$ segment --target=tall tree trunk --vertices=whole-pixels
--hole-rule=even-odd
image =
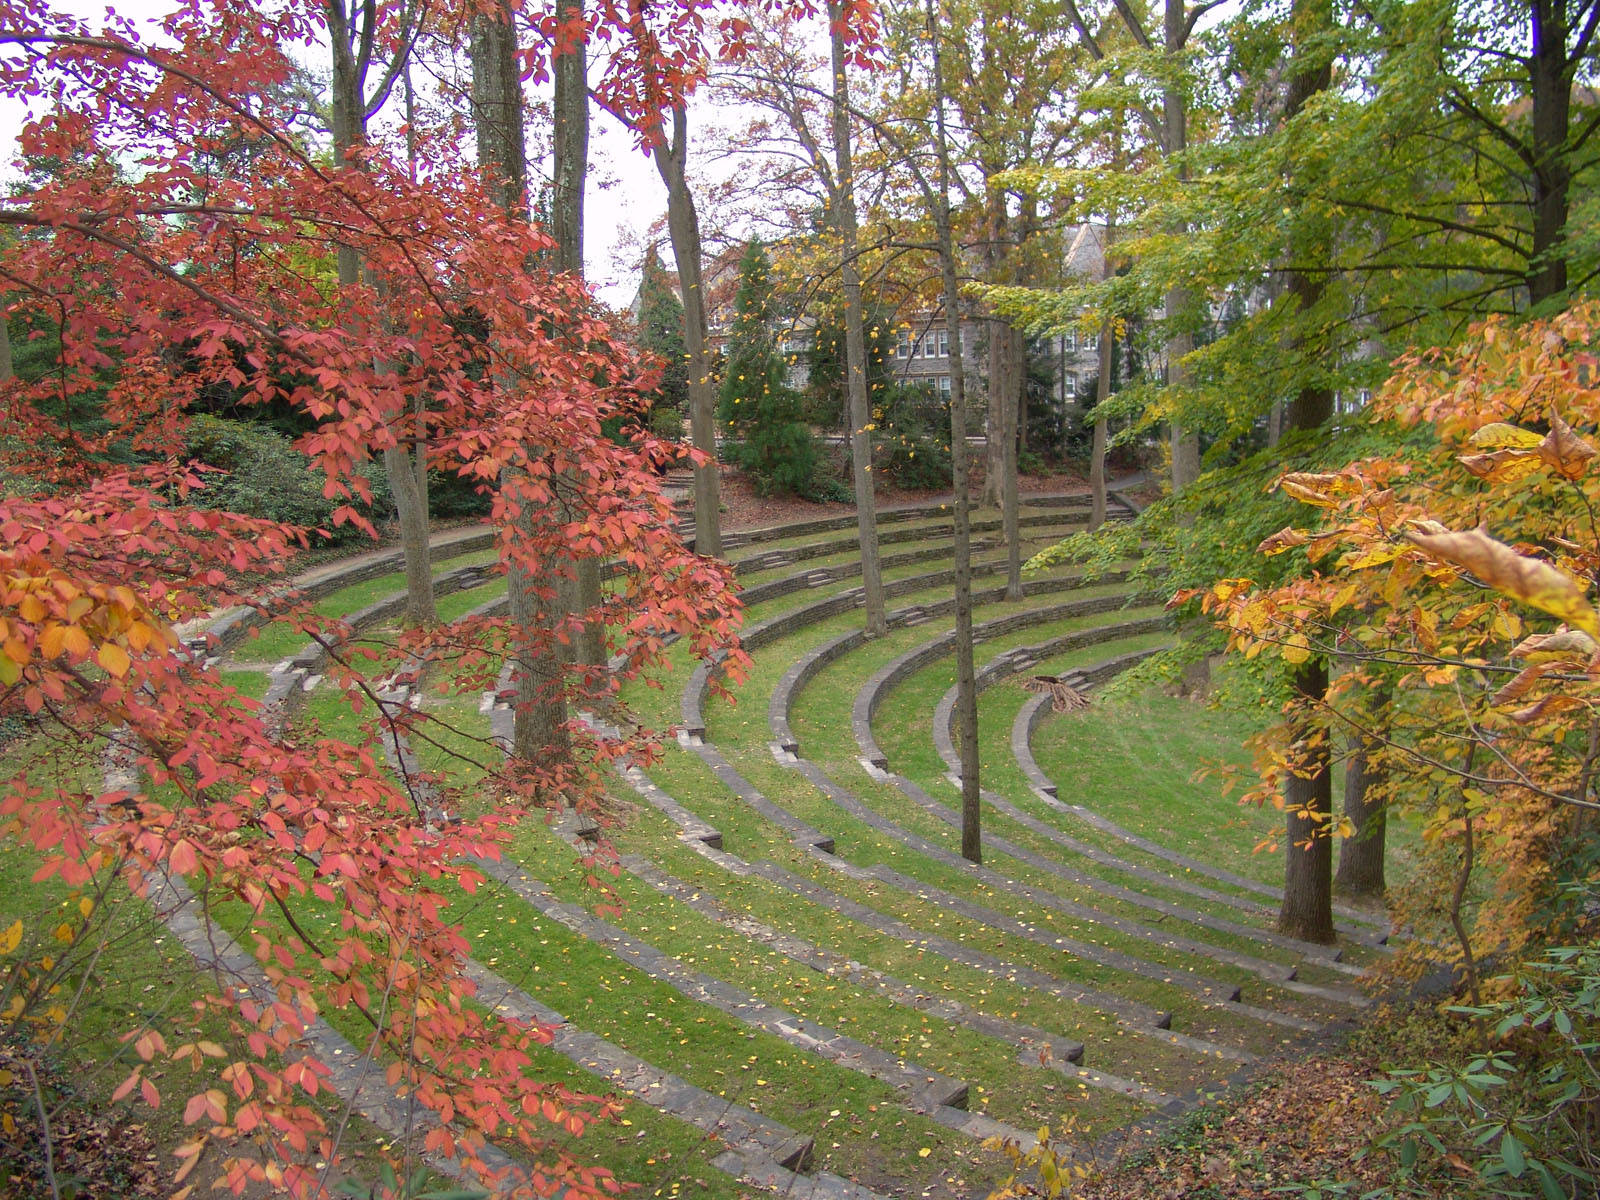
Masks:
[[[1200,473],[1199,434],[1183,427],[1176,419],[1171,426],[1171,485],[1175,494],[1194,484]],[[1166,157],[1181,155],[1187,149],[1187,113],[1183,94],[1176,81],[1164,85],[1162,97],[1162,150]],[[1163,52],[1169,61],[1169,69],[1174,70],[1186,44],[1187,15],[1184,0],[1165,0]],[[1167,385],[1170,390],[1180,388],[1187,379],[1187,370],[1182,361],[1193,349],[1193,337],[1187,331],[1171,331],[1165,344],[1168,368]],[[1174,287],[1166,293],[1166,315],[1169,322],[1181,319],[1191,303],[1186,289]],[[1187,180],[1187,168],[1179,166],[1177,176],[1180,181]]]
[[[1105,523],[1107,515],[1106,459],[1108,435],[1106,408],[1111,394],[1112,366],[1115,343],[1115,322],[1108,314],[1101,327],[1098,350],[1098,364],[1090,472],[1091,499],[1090,530],[1098,529]],[[1108,223],[1102,278],[1109,278],[1112,273],[1110,258],[1111,227]]]
[[[553,56],[553,178],[551,212],[551,233],[556,243],[555,269],[582,277],[584,272],[584,216],[589,126],[586,42],[581,37],[575,45]],[[589,613],[598,609],[602,597],[600,560],[593,555],[578,556],[573,567],[575,578],[569,588],[564,577],[558,585],[565,610],[570,613]],[[602,666],[606,660],[604,630],[600,621],[585,621],[576,632],[572,653],[574,662]],[[562,23],[583,18],[583,0],[574,0],[561,6]]]
[[[867,637],[878,637],[887,631],[885,599],[879,557],[874,490],[872,476],[872,414],[866,370],[866,349],[862,292],[856,259],[858,231],[853,175],[853,155],[842,7],[838,0],[829,0],[833,81],[832,128],[836,174],[834,208],[841,253],[840,267],[846,327],[846,356],[851,438],[852,477],[857,511],[858,538],[861,551]]]
[[[0,310],[0,384],[14,378],[14,369],[8,324],[4,313]]]
[[[1337,940],[1332,919],[1331,765],[1329,759],[1326,728],[1309,720],[1301,732],[1299,763],[1295,773],[1287,780],[1283,791],[1286,811],[1285,890],[1278,921],[1278,931],[1290,937],[1327,945]],[[1308,705],[1320,702],[1326,693],[1328,678],[1327,660],[1316,656],[1295,669],[1291,681],[1298,700]]]
[[[1377,798],[1381,777],[1371,758],[1379,743],[1357,736],[1355,749],[1345,766],[1343,812],[1352,827],[1352,833],[1340,840],[1338,862],[1334,880],[1334,888],[1341,893],[1359,897],[1381,897],[1385,890],[1386,809],[1383,801]]]
[[[704,555],[721,556],[719,468],[715,438],[716,390],[707,342],[707,319],[701,269],[702,247],[695,202],[685,178],[688,138],[686,105],[680,104],[672,111],[670,136],[665,136],[653,147],[653,160],[668,191],[668,225],[682,297],[686,351],[688,356],[691,437],[695,447],[707,456],[707,461],[695,467],[695,550]]]
[[[1284,934],[1309,941],[1331,944],[1335,939],[1332,915],[1331,759],[1328,730],[1310,711],[1324,700],[1328,683],[1328,664],[1324,657],[1314,657],[1294,668],[1291,683],[1306,715],[1298,737],[1302,751],[1298,773],[1285,784],[1287,819],[1285,891],[1278,927]],[[1289,85],[1285,118],[1292,120],[1316,94],[1331,85],[1331,69],[1324,53],[1309,56],[1304,46],[1331,23],[1328,0],[1294,0],[1294,66]],[[1288,405],[1287,429],[1310,432],[1323,426],[1333,415],[1333,394],[1330,388],[1303,387]],[[1326,276],[1300,270],[1287,272],[1286,289],[1296,302],[1296,317],[1303,321],[1324,294]],[[1292,261],[1313,264],[1328,255],[1326,246],[1306,244],[1293,247]],[[1294,349],[1301,355],[1315,354],[1320,349],[1302,333],[1296,337]]]
[[[1531,25],[1530,92],[1532,132],[1532,257],[1529,284],[1531,302],[1536,305],[1563,293],[1567,287],[1567,256],[1562,246],[1568,217],[1571,169],[1568,145],[1572,79],[1568,56],[1568,24],[1566,0],[1533,0]]]
[[[437,622],[429,546],[429,519],[426,484],[426,433],[420,397],[409,438],[397,422],[393,431],[396,444],[383,449],[382,458],[399,519],[407,598],[404,622],[415,627]],[[350,152],[365,141],[368,103],[365,80],[368,64],[366,43],[371,31],[354,26],[341,0],[331,0],[325,5],[333,51],[331,126],[336,157],[342,164]],[[362,264],[354,247],[342,244],[336,248],[336,273],[341,287],[352,287],[361,280]],[[366,23],[376,19],[369,11],[359,18]],[[409,54],[408,47],[396,52]]]
[[[940,267],[943,302],[950,334],[952,480],[954,491],[954,551],[957,688],[956,714],[962,798],[962,854],[969,862],[981,862],[981,792],[978,755],[976,689],[973,656],[969,473],[966,439],[966,409],[962,359],[962,304],[948,201],[951,169],[945,122],[939,31],[933,0],[924,0],[932,56],[938,180],[933,196],[932,213]]]
[[[488,176],[495,201],[515,216],[527,217],[527,167],[521,91],[513,26],[508,0],[501,0],[494,15],[476,14],[471,22],[472,102],[479,163]],[[552,653],[535,653],[532,635],[548,627],[549,616],[537,592],[537,580],[526,564],[515,559],[508,563],[508,602],[513,631],[513,674],[516,696],[512,753],[527,762],[550,764],[563,762],[572,756],[559,657]],[[515,519],[519,529],[531,532],[533,514],[524,512]],[[501,482],[515,484],[514,476]]]

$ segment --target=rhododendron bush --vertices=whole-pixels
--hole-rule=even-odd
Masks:
[[[549,658],[582,622],[605,626],[619,670],[554,673],[574,702],[605,704],[619,681],[655,661],[671,636],[740,668],[728,569],[684,548],[656,479],[678,449],[642,436],[620,448],[599,427],[653,380],[605,322],[580,282],[544,272],[549,240],[493,204],[450,133],[417,127],[414,168],[377,141],[336,163],[299,129],[291,56],[319,57],[324,10],[314,3],[187,3],[153,30],[114,16],[91,26],[34,0],[0,0],[0,94],[31,111],[20,140],[30,182],[0,204],[0,293],[18,328],[50,328],[61,338],[54,369],[37,379],[0,381],[0,705],[37,737],[89,744],[88,770],[75,774],[17,766],[0,799],[5,834],[29,847],[41,886],[65,888],[67,917],[46,950],[22,944],[20,927],[0,932],[5,1029],[47,1045],[73,1017],[111,901],[180,880],[199,906],[229,905],[273,992],[246,995],[217,972],[202,1005],[238,1037],[176,1043],[148,1025],[127,1029],[133,1064],[117,1092],[180,1108],[194,1130],[178,1174],[205,1160],[236,1190],[252,1178],[310,1195],[341,1148],[342,1109],[324,1104],[328,1072],[301,1036],[318,1013],[356,1013],[382,1085],[433,1111],[425,1149],[492,1176],[480,1153],[489,1138],[530,1165],[496,1185],[536,1194],[610,1192],[613,1180],[546,1147],[552,1129],[575,1133],[614,1105],[540,1082],[526,1070],[538,1030],[483,1015],[462,972],[468,947],[442,914],[446,893],[473,888],[509,825],[533,802],[583,803],[605,756],[639,748],[576,738],[572,761],[514,762],[474,792],[471,820],[429,823],[423,806],[387,769],[383,746],[429,718],[383,696],[379,675],[470,692],[492,686],[503,657]],[[189,409],[217,391],[257,404],[286,404],[315,425],[300,441],[335,497],[365,497],[364,467],[388,445],[423,445],[430,465],[492,488],[499,559],[539,579],[539,619],[524,627],[486,616],[406,633],[380,663],[341,649],[304,604],[278,603],[272,612],[334,646],[331,674],[370,719],[363,744],[302,735],[222,682],[191,630],[217,609],[262,602],[271,575],[314,533],[198,506],[207,475],[181,458]],[[607,94],[668,100],[686,85],[699,5],[685,4],[668,23],[680,40],[643,38]],[[600,606],[582,614],[557,612],[555,581],[584,557],[617,564]],[[359,286],[336,287],[329,264],[335,246],[355,251],[364,269]],[[618,36],[644,19],[617,9]],[[375,26],[399,37],[392,12]],[[362,522],[348,503],[335,519]]]

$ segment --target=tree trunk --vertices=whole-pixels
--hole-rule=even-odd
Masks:
[[[991,347],[998,346],[998,354],[991,352],[991,392],[999,396],[1001,424],[998,435],[1002,444],[1000,494],[1003,534],[1007,551],[1007,579],[1005,597],[1009,602],[1022,599],[1018,469],[1020,398],[1024,389],[1025,342],[1021,332],[1008,323],[991,322]]]
[[[1304,751],[1296,775],[1286,783],[1287,832],[1285,894],[1279,920],[1279,931],[1304,940],[1331,943],[1334,939],[1332,912],[1331,765],[1327,731],[1309,713],[1325,697],[1328,681],[1328,662],[1319,655],[1293,669],[1292,685],[1307,714],[1299,738]],[[1289,83],[1286,117],[1292,119],[1314,95],[1331,85],[1331,69],[1325,57],[1305,62],[1304,44],[1330,23],[1326,0],[1294,0],[1295,67]],[[1317,430],[1333,416],[1333,393],[1329,388],[1304,387],[1293,397],[1286,415],[1289,431]],[[1295,269],[1286,274],[1286,291],[1296,299],[1296,316],[1302,320],[1321,298],[1325,287],[1325,276]],[[1312,264],[1327,257],[1327,247],[1309,243],[1293,247],[1291,261]],[[1302,333],[1297,336],[1293,347],[1301,356],[1318,352]],[[1310,849],[1300,850],[1296,844],[1310,841]]]
[[[1341,839],[1334,888],[1341,893],[1359,897],[1381,897],[1385,891],[1386,812],[1384,803],[1376,796],[1381,777],[1370,758],[1379,743],[1358,737],[1356,749],[1347,762],[1345,770],[1343,812],[1353,828],[1352,834]]]
[[[707,461],[695,467],[695,551],[710,556],[721,556],[719,473],[715,435],[716,390],[707,343],[707,320],[701,273],[702,246],[695,203],[685,177],[688,138],[686,106],[680,104],[673,109],[670,138],[664,136],[652,149],[656,167],[668,191],[668,226],[682,295],[685,340],[689,370],[690,425],[693,445],[707,456]]]
[[[1098,529],[1105,523],[1107,515],[1106,458],[1108,431],[1105,414],[1111,391],[1112,359],[1114,353],[1115,329],[1113,321],[1109,318],[1102,324],[1098,355],[1098,369],[1096,389],[1096,403],[1090,469],[1091,503],[1090,530]],[[1110,277],[1109,261],[1104,269],[1105,277]]]
[[[477,14],[471,23],[472,103],[479,163],[488,176],[493,196],[509,213],[527,217],[527,169],[520,80],[515,53],[515,37],[508,4],[503,0],[494,16]],[[507,565],[509,613],[513,629],[512,657],[516,701],[512,754],[531,763],[557,764],[571,758],[561,663],[557,654],[535,652],[533,634],[548,626],[549,617],[536,591],[536,578],[527,564],[513,558]],[[524,512],[515,518],[516,528],[531,533],[533,514]],[[515,484],[515,476],[501,482]]]
[[[842,9],[837,0],[829,0],[833,81],[832,126],[836,172],[834,208],[840,244],[842,285],[846,331],[846,356],[851,438],[852,477],[857,511],[858,538],[861,551],[867,637],[880,636],[887,631],[885,599],[880,566],[872,470],[872,410],[868,388],[862,291],[856,259],[858,234],[854,187],[847,67],[845,58]]]
[[[382,459],[399,520],[407,595],[404,622],[412,627],[437,623],[429,545],[429,517],[426,486],[426,429],[419,403],[409,439],[397,420],[392,430],[397,444],[383,450]],[[332,127],[335,155],[342,164],[349,152],[365,141],[368,103],[365,93],[366,61],[356,53],[364,33],[350,24],[340,0],[325,4],[333,47]],[[341,244],[336,249],[337,276],[341,287],[351,287],[360,281],[363,267],[355,248]]]
[[[932,213],[941,272],[942,295],[950,337],[952,476],[954,495],[955,653],[957,670],[957,698],[956,711],[962,799],[962,854],[969,862],[981,862],[981,795],[977,735],[977,713],[972,624],[969,474],[966,440],[966,410],[962,358],[962,304],[948,201],[951,172],[944,113],[944,99],[938,25],[932,0],[925,0],[932,59],[938,167],[938,184],[934,190]]]
[[[14,378],[14,368],[9,333],[8,323],[4,313],[0,311],[0,384]]]
[[[1567,6],[1562,0],[1535,0],[1532,5],[1530,75],[1533,164],[1532,169],[1533,234],[1530,284],[1530,301],[1535,305],[1564,293],[1567,287],[1567,256],[1562,246],[1568,217],[1571,170],[1568,145],[1572,83],[1567,44],[1568,33]]]
[[[1171,423],[1171,484],[1174,495],[1194,484],[1200,473],[1199,435],[1175,420]],[[1183,93],[1174,81],[1162,89],[1162,151],[1166,157],[1180,156],[1187,148],[1187,114]],[[1165,0],[1163,51],[1173,70],[1186,42],[1187,15],[1184,0]],[[1193,337],[1187,332],[1171,331],[1166,342],[1167,388],[1179,389],[1188,377],[1182,360],[1193,350]],[[1169,322],[1180,321],[1191,299],[1185,289],[1173,287],[1166,294],[1166,317]],[[1188,178],[1187,168],[1180,166],[1176,175],[1180,182]]]
[[[1283,790],[1287,816],[1285,889],[1277,929],[1286,936],[1321,944],[1332,944],[1336,939],[1332,916],[1331,771],[1325,729],[1309,724],[1302,730],[1301,754],[1296,773],[1288,779]],[[1325,658],[1311,659],[1297,667],[1291,680],[1298,699],[1308,704],[1320,701],[1327,691],[1328,671]]]
[[[589,126],[586,45],[581,38],[572,48],[553,56],[553,178],[551,212],[551,233],[556,243],[555,269],[582,277],[584,272],[584,216]],[[575,558],[571,585],[563,576],[558,583],[563,609],[569,613],[594,613],[602,600],[601,561],[591,554]],[[598,620],[587,620],[576,630],[571,658],[581,664],[604,665],[606,658],[604,627]],[[581,20],[584,9],[581,0],[561,5],[562,20]],[[569,521],[577,514],[567,513]]]

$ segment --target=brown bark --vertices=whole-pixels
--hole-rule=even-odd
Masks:
[[[1302,732],[1296,773],[1285,782],[1284,798],[1287,815],[1285,891],[1277,929],[1289,937],[1329,945],[1336,939],[1333,923],[1331,884],[1332,842],[1330,827],[1332,813],[1331,770],[1324,730],[1308,722]],[[1318,703],[1326,693],[1328,678],[1326,659],[1314,658],[1297,667],[1291,681],[1298,699],[1308,705]]]
[[[1171,482],[1173,493],[1179,493],[1194,483],[1200,472],[1199,435],[1174,421],[1171,426]],[[1183,153],[1187,147],[1187,114],[1183,96],[1176,86],[1168,85],[1162,90],[1162,153],[1169,158]],[[1165,0],[1163,54],[1174,60],[1182,53],[1186,40],[1186,14],[1184,0]],[[1187,380],[1187,371],[1182,361],[1193,349],[1193,338],[1187,331],[1172,331],[1166,343],[1167,386],[1175,390]],[[1174,287],[1166,293],[1166,314],[1168,321],[1180,320],[1191,301],[1186,289]],[[1187,168],[1180,166],[1176,176],[1181,181],[1187,179]]]
[[[8,381],[14,377],[14,368],[10,341],[8,324],[3,313],[0,311],[0,382]]]
[[[707,343],[707,319],[701,272],[702,247],[696,207],[685,177],[688,139],[686,107],[680,103],[672,112],[670,130],[654,147],[653,156],[658,171],[668,191],[668,227],[682,295],[686,352],[688,356],[691,436],[694,446],[708,456],[707,461],[695,467],[695,550],[704,555],[721,556],[719,472],[715,439],[716,390]]]
[[[871,476],[872,442],[870,426],[873,422],[866,370],[866,349],[861,281],[855,258],[858,240],[848,88],[841,6],[837,0],[829,0],[833,81],[832,124],[836,176],[833,206],[841,249],[841,277],[846,329],[846,356],[851,438],[852,479],[855,496],[865,602],[866,636],[876,638],[887,631],[885,599],[880,566],[873,481]]]
[[[942,294],[950,336],[952,452],[952,480],[954,491],[954,551],[957,688],[956,714],[962,799],[962,856],[971,862],[981,862],[981,794],[977,739],[977,713],[972,624],[969,472],[966,439],[966,408],[962,361],[962,306],[948,201],[951,171],[944,112],[944,99],[938,25],[932,0],[926,0],[926,17],[932,55],[938,177],[931,204],[940,268]]]
[[[580,39],[576,44],[553,56],[553,179],[551,203],[551,234],[556,244],[555,269],[582,277],[584,270],[584,204],[588,159],[589,121],[585,42]],[[596,612],[602,600],[601,561],[593,556],[582,556],[573,563],[574,580],[559,579],[562,608],[569,613]],[[576,632],[570,656],[578,663],[602,666],[606,660],[604,629],[600,621],[586,620]],[[562,5],[562,21],[582,18],[582,0]],[[567,512],[568,521],[576,515]]]
[[[1305,714],[1299,741],[1304,752],[1297,775],[1286,783],[1287,831],[1285,893],[1279,920],[1279,931],[1304,940],[1331,943],[1335,938],[1332,918],[1331,759],[1326,730],[1318,730],[1311,712],[1325,697],[1328,681],[1328,662],[1319,655],[1296,667],[1291,682]],[[1313,96],[1331,85],[1331,68],[1325,60],[1302,64],[1304,39],[1328,25],[1327,0],[1296,0],[1294,11],[1296,38],[1295,67],[1289,83],[1286,117],[1293,118]],[[1320,428],[1333,414],[1333,394],[1329,388],[1305,387],[1291,399],[1286,416],[1289,430],[1308,431]],[[1287,273],[1286,288],[1303,316],[1322,298],[1326,276],[1296,269]],[[1296,246],[1292,261],[1313,264],[1326,255],[1326,247]],[[1299,354],[1315,353],[1317,348],[1298,337],[1292,348]],[[1300,849],[1297,843],[1310,842],[1310,849]]]
[[[1532,0],[1530,76],[1531,98],[1533,242],[1529,286],[1531,302],[1536,305],[1563,293],[1567,287],[1567,258],[1562,248],[1569,211],[1571,172],[1568,145],[1573,70],[1568,57],[1568,24],[1566,0]]]
[[[503,1],[495,15],[475,15],[471,24],[472,104],[479,162],[488,177],[497,202],[512,214],[527,217],[527,167],[520,81],[515,52],[515,38],[508,5]],[[533,635],[550,620],[536,591],[536,579],[525,564],[515,560],[508,563],[508,602],[514,637],[512,656],[516,703],[512,752],[515,757],[548,765],[570,759],[571,750],[559,657],[551,653],[536,654],[532,647]],[[531,531],[532,513],[523,513],[516,518],[517,527]]]
[[[1022,599],[1019,512],[1018,461],[1021,394],[1025,384],[1025,339],[1019,330],[1007,323],[991,321],[991,356],[990,383],[991,395],[998,398],[998,410],[991,404],[991,416],[999,416],[999,429],[991,428],[990,439],[1000,443],[1000,502],[1003,534],[1007,551],[1007,578],[1005,599],[1013,601]]]
[[[1345,766],[1343,814],[1353,828],[1351,834],[1341,839],[1334,886],[1338,892],[1359,897],[1379,897],[1385,892],[1385,857],[1386,813],[1384,802],[1378,797],[1382,776],[1372,757],[1378,742],[1357,736],[1355,749]]]
[[[1112,359],[1114,352],[1115,330],[1113,322],[1109,318],[1102,324],[1099,346],[1095,417],[1093,431],[1090,473],[1091,501],[1090,530],[1097,529],[1104,524],[1107,516],[1106,459],[1108,431],[1105,407],[1110,398]],[[1110,273],[1109,260],[1105,270],[1106,278]]]

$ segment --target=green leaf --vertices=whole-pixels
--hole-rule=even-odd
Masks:
[[[1526,1168],[1526,1160],[1522,1145],[1513,1133],[1508,1130],[1502,1138],[1500,1147],[1502,1160],[1508,1173],[1514,1178],[1520,1178]]]

